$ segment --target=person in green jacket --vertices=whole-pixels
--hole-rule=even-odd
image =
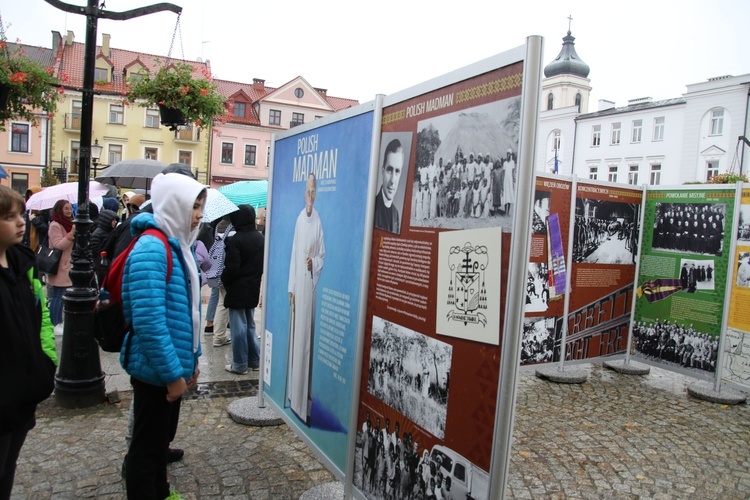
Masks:
[[[0,391],[0,500],[9,499],[13,485],[17,460],[28,432],[35,426],[35,415],[37,404],[44,400],[52,393],[57,360],[53,330],[42,286],[36,275],[34,252],[22,244],[25,227],[25,204],[21,195],[5,186],[0,186],[0,325],[0,380],[5,380]]]

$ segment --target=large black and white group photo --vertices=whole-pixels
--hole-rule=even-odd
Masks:
[[[715,372],[718,355],[719,340],[708,334],[696,331],[692,324],[686,325],[675,320],[671,321],[661,321],[657,318],[653,321],[639,321],[633,327],[633,340],[637,350],[651,360],[678,366],[684,369],[711,372]]]
[[[680,203],[656,203],[652,241],[652,248],[669,251],[718,256],[722,256],[724,239],[724,220],[726,216],[726,204],[716,204],[698,203],[694,204]]]
[[[578,263],[621,264],[634,264],[637,257],[637,251],[641,206],[637,204],[592,199],[578,198],[576,204],[574,231],[573,260]]]
[[[367,390],[371,394],[411,420],[430,433],[442,439],[445,434],[452,356],[452,346],[376,316],[373,319]]]
[[[410,224],[415,227],[473,228],[499,226],[510,227],[511,217],[516,201],[517,158],[520,122],[520,97],[508,99],[421,121],[418,125],[417,144],[412,182],[412,200]]]

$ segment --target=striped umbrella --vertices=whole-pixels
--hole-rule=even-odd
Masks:
[[[268,180],[255,180],[253,181],[241,181],[219,187],[218,191],[225,195],[230,200],[237,205],[247,204],[252,206],[257,209],[266,207],[268,184]]]

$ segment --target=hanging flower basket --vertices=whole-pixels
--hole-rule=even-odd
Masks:
[[[204,70],[203,78],[196,78],[193,73],[197,70],[192,66],[181,62],[162,67],[153,75],[147,75],[139,80],[131,80],[131,87],[127,97],[128,101],[133,102],[140,100],[139,106],[148,107],[159,106],[162,123],[174,130],[176,126],[193,123],[200,127],[205,127],[215,120],[226,114],[224,99],[218,92],[216,85],[210,78],[210,74]],[[182,117],[175,115],[165,116],[165,109],[171,109],[182,113]]]
[[[179,126],[183,126],[187,124],[187,121],[183,112],[177,108],[170,108],[164,105],[160,104],[158,105],[160,112],[161,124],[168,127],[170,131],[175,131]]]
[[[37,124],[37,114],[44,113],[52,114],[56,111],[60,90],[56,88],[60,84],[57,78],[53,76],[54,71],[50,68],[46,68],[41,64],[29,59],[20,45],[8,44],[5,38],[4,28],[0,23],[0,130],[5,130],[5,123],[9,120],[17,119]]]

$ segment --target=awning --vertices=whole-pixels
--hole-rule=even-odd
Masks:
[[[8,175],[7,173],[1,165],[0,168],[0,179],[3,179],[8,177]]]

